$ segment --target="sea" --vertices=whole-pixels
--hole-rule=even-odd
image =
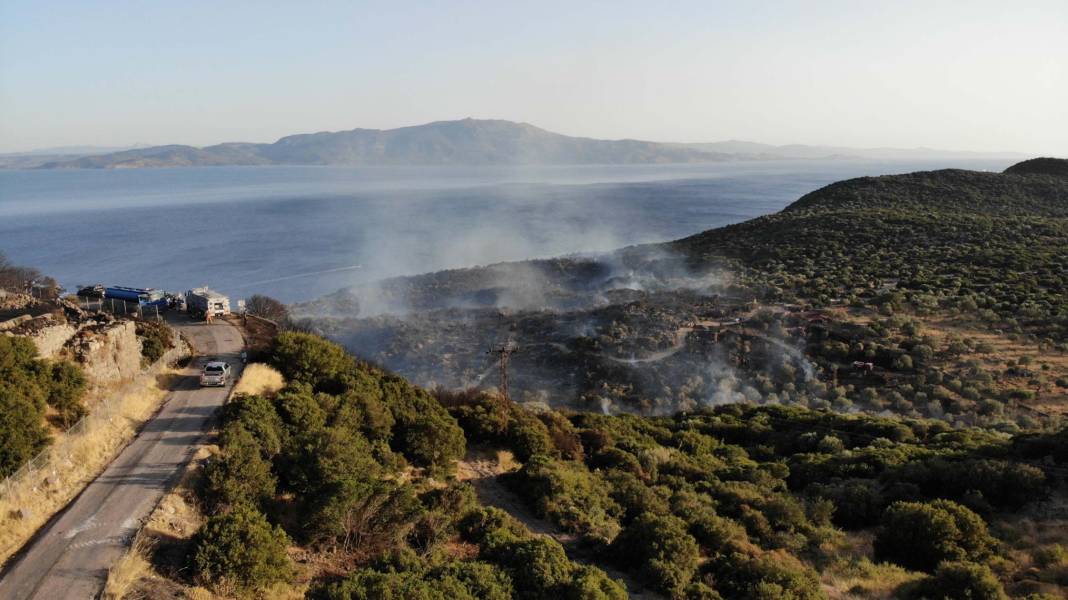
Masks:
[[[0,170],[0,251],[16,264],[36,267],[72,292],[77,286],[100,283],[181,291],[204,284],[238,299],[264,293],[288,303],[309,300],[354,284],[382,278],[523,259],[606,251],[630,245],[671,240],[778,211],[810,191],[842,179],[945,168],[1001,171],[1013,161],[953,160],[929,161],[811,160],[807,161],[746,161],[699,164],[523,167],[220,167],[108,170]]]

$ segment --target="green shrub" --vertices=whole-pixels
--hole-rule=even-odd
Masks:
[[[495,544],[520,539],[527,534],[525,527],[518,521],[503,510],[493,507],[483,507],[474,510],[463,516],[458,524],[462,539],[475,544],[481,545],[485,549],[491,549]]]
[[[59,425],[64,428],[69,428],[88,412],[81,400],[84,394],[87,384],[83,371],[75,364],[65,361],[59,361],[48,364],[48,394],[47,403],[57,411]]]
[[[154,364],[174,345],[173,330],[165,323],[153,321],[138,321],[136,327],[136,335],[141,338],[142,348],[141,346],[142,361],[144,365]]]
[[[531,503],[537,513],[557,524],[566,531],[580,534],[603,543],[609,543],[619,531],[618,517],[622,510],[609,496],[609,487],[599,475],[592,473],[581,463],[551,459],[543,455],[537,455],[530,459],[510,480],[514,488]]]
[[[642,515],[621,532],[611,545],[612,554],[621,566],[638,570],[642,578],[655,588],[668,595],[677,596],[689,585],[696,571],[700,557],[698,544],[688,532],[686,524],[683,520],[673,516]]]
[[[276,335],[271,362],[283,375],[287,381],[306,384],[318,390],[326,390],[340,391],[341,379],[344,374],[354,368],[354,360],[340,346],[313,334],[286,331]]]
[[[52,397],[52,374],[60,374],[61,381],[57,383],[59,398],[65,398],[65,391],[73,381],[65,367],[55,373],[46,361],[38,360],[36,347],[28,338],[0,335],[0,477],[5,477],[16,471],[20,466],[39,452],[49,443],[50,437],[44,425],[44,413],[47,401]]]
[[[737,553],[717,558],[708,567],[714,575],[717,589],[727,598],[762,600],[819,600],[826,597],[821,589],[818,574],[793,556],[780,550],[758,556],[751,556]]]
[[[276,491],[277,481],[271,470],[271,464],[263,458],[263,449],[254,437],[239,423],[231,423],[225,427],[220,436],[221,454],[212,458],[205,467],[204,486],[204,496],[213,510],[217,510],[239,504],[245,503],[256,506],[262,506],[272,499]]]
[[[191,560],[192,572],[197,579],[223,589],[229,586],[244,590],[251,590],[268,586],[279,581],[286,581],[291,575],[291,565],[285,550],[289,540],[280,527],[272,527],[258,510],[246,504],[239,504],[229,512],[211,517],[193,538]]]
[[[574,566],[568,558],[562,546],[555,540],[545,537],[529,537],[496,547],[491,554],[496,562],[508,570],[512,577],[519,598],[546,598],[561,592],[570,584]]]
[[[990,556],[995,542],[988,533],[986,524],[979,515],[959,504],[948,500],[937,500],[929,503],[897,502],[888,507],[882,518],[882,525],[875,539],[874,546],[876,559],[891,561],[911,569],[933,571],[942,561],[982,561]]]
[[[372,555],[401,547],[424,510],[410,486],[401,485],[388,481],[349,476],[334,480],[319,491],[311,501],[306,528],[312,541],[328,549],[339,549],[346,552],[357,551],[366,555]]]
[[[1007,600],[1008,598],[1000,582],[986,565],[967,562],[943,562],[938,566],[933,575],[919,582],[909,593],[909,597],[926,600],[954,600],[958,599],[979,600]]]
[[[511,421],[507,434],[507,442],[515,457],[522,462],[526,462],[535,455],[554,456],[557,452],[549,431],[545,424],[534,416],[518,411],[515,417]]]
[[[604,571],[595,567],[587,566],[580,566],[573,572],[571,580],[565,587],[563,594],[564,600],[625,600],[629,598],[625,586],[609,577]]]
[[[463,431],[452,416],[428,393],[395,376],[383,376],[381,386],[383,403],[391,412],[395,421],[392,442],[394,449],[400,452],[414,465],[426,468],[433,475],[443,475],[453,471],[456,461],[464,455],[466,442]]]
[[[283,422],[271,401],[261,396],[255,395],[237,395],[227,404],[223,408],[222,422],[239,424],[254,437],[261,449],[265,458],[270,459],[281,452],[287,432]]]
[[[48,445],[50,437],[44,425],[43,410],[25,393],[26,389],[16,383],[0,380],[0,478],[8,476],[16,471],[25,463]]]

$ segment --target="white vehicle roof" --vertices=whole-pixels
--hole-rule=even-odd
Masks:
[[[210,367],[224,367],[228,366],[226,362],[222,361],[209,361],[205,366],[205,368]]]

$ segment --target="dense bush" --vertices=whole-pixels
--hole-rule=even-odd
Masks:
[[[204,496],[208,506],[214,511],[240,504],[247,504],[261,507],[274,497],[277,481],[271,469],[271,464],[263,456],[263,449],[252,434],[240,423],[234,422],[225,427],[220,436],[221,453],[211,459],[205,467],[204,484]]]
[[[700,556],[698,544],[688,532],[686,523],[682,519],[672,516],[643,515],[626,527],[612,543],[611,551],[617,562],[629,568],[637,569],[643,579],[662,592],[674,596],[680,596],[691,581],[698,567]]]
[[[74,364],[66,361],[58,361],[49,364],[47,373],[48,379],[47,383],[48,391],[47,404],[57,411],[58,423],[62,428],[69,428],[88,412],[82,400],[87,384],[86,378],[81,368]]]
[[[141,351],[143,364],[148,365],[157,362],[174,344],[172,329],[166,323],[151,321],[138,321],[136,327],[136,334],[141,340]]]
[[[942,561],[971,561],[980,562],[990,557],[994,546],[994,539],[988,534],[986,523],[974,512],[954,502],[946,500],[938,500],[928,503],[896,502],[887,509],[882,519],[882,525],[873,544],[877,559],[891,561],[911,569],[933,571]]]
[[[534,499],[536,512],[541,516],[548,518],[559,525],[566,531],[580,534],[606,543],[612,540],[619,531],[618,517],[622,509],[609,496],[609,487],[599,475],[592,473],[581,463],[552,460],[540,454],[530,459],[511,480],[516,491],[523,497]]]
[[[705,569],[713,575],[717,590],[727,598],[762,600],[817,600],[825,598],[817,573],[789,554],[780,551],[758,556],[751,556],[739,553],[717,557]]]
[[[313,600],[506,600],[512,599],[514,590],[510,577],[500,568],[485,562],[448,560],[438,563],[428,562],[407,551],[398,551],[387,555],[358,570],[342,581],[313,588],[307,596]]]
[[[30,398],[27,398],[26,389],[18,384],[0,378],[0,477],[6,477],[18,470],[20,466],[49,444],[50,436],[44,424],[42,408]]]
[[[57,411],[56,424],[65,429],[86,413],[81,400],[87,384],[81,369],[72,363],[61,361],[47,361],[38,359],[35,345],[28,338],[0,335],[0,477],[8,476],[45,447],[51,439],[44,420],[46,407],[51,406]]]
[[[275,582],[287,580],[291,574],[291,566],[286,553],[288,538],[281,528],[271,526],[261,512],[246,504],[239,504],[230,511],[210,518],[194,538],[191,559],[192,572],[196,578],[222,589],[233,587],[243,591],[267,586]]]
[[[942,562],[933,575],[919,582],[908,594],[911,598],[927,600],[953,600],[957,599],[980,600],[1007,600],[1007,596],[1001,583],[987,566],[968,562]]]
[[[354,361],[341,347],[318,336],[297,332],[284,332],[276,336],[271,362],[282,372],[287,381],[311,385],[321,389],[329,388],[336,391],[342,375],[354,368]]]
[[[493,508],[475,510],[466,515],[458,526],[464,540],[480,545],[480,558],[504,569],[510,576],[517,592],[516,597],[530,600],[562,597],[567,598],[616,600],[627,597],[625,588],[594,567],[581,567],[570,561],[559,543],[548,537],[534,537],[517,521],[506,513]]]

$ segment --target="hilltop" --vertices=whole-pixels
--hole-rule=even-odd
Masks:
[[[1068,159],[1061,159],[1055,158],[1041,157],[1024,161],[1016,164],[1005,170],[1005,173],[1018,174],[1044,174],[1058,176],[1068,176]]]
[[[725,160],[729,155],[636,140],[602,140],[561,135],[527,124],[501,120],[454,120],[386,130],[368,129],[295,135],[284,137],[271,144],[231,143],[200,148],[177,145],[160,146],[45,163],[41,168],[124,168],[245,165],[506,165],[680,163]]]

